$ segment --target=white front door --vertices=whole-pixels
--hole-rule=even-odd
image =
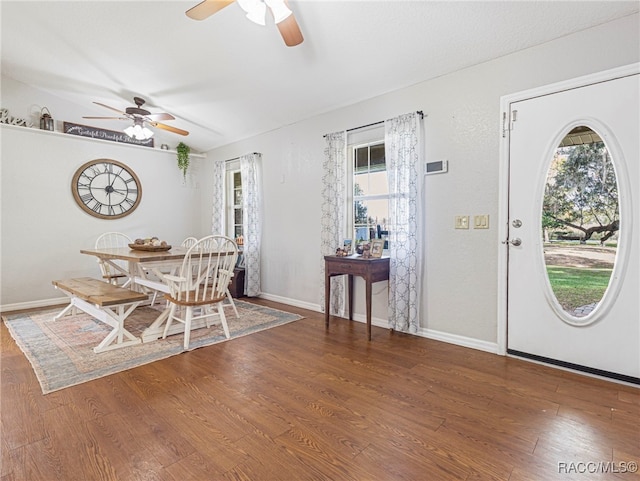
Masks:
[[[635,383],[640,383],[640,207],[639,108],[640,77],[636,69],[634,74],[512,102],[509,106],[509,182],[507,288],[507,352],[518,355]],[[570,132],[586,128],[595,131],[605,143],[615,168],[619,200],[619,227],[614,265],[606,292],[598,303],[592,305],[588,315],[575,315],[562,308],[551,285],[545,259],[545,249],[551,245],[542,227],[543,198],[550,168],[557,148]]]

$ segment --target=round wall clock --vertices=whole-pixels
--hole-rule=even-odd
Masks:
[[[120,162],[109,159],[96,159],[88,162],[81,166],[75,173],[72,180],[71,189],[75,200],[84,211],[93,216],[103,219],[117,219],[128,215],[138,207],[142,195],[141,184],[136,174],[128,167]]]

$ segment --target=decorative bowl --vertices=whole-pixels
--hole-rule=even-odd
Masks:
[[[135,244],[131,243],[133,244],[128,244],[129,246],[132,250],[147,251],[154,252],[167,251],[171,249],[172,247],[171,245],[159,246],[148,245],[142,244]]]

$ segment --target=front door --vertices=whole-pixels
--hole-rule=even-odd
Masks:
[[[508,215],[507,352],[518,355],[640,384],[640,211],[639,108],[640,76],[635,70],[632,74],[509,103],[509,210]]]

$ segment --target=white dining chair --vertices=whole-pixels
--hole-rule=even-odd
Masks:
[[[228,288],[227,297],[227,303],[224,304],[224,307],[231,307],[235,314],[236,318],[240,317],[236,306],[233,298],[229,289]],[[195,244],[199,240],[194,237],[186,237],[180,246],[188,248]]]
[[[198,240],[196,237],[191,236],[184,239],[181,243],[181,247],[188,248],[194,245]],[[168,292],[164,289],[161,290],[155,289],[149,285],[145,285],[146,288],[153,291],[153,296],[150,305],[153,306],[157,298],[158,293],[164,293]],[[175,275],[177,268],[173,268],[163,273],[165,275]],[[156,277],[150,272],[146,272],[146,277]],[[161,282],[161,278],[157,280]]]
[[[132,239],[125,234],[118,232],[108,232],[101,234],[96,240],[95,245],[95,249],[128,247],[128,244],[133,243]],[[119,285],[120,281],[125,280],[121,287],[125,287],[131,282],[131,278],[108,263],[98,258],[98,262],[103,279],[112,284]],[[111,261],[115,264],[122,268],[123,272],[128,272],[128,264],[124,261]]]
[[[188,237],[184,239],[181,244],[181,247],[189,248],[193,246],[198,240],[196,237]]]
[[[224,312],[223,303],[227,296],[229,285],[233,276],[238,254],[237,246],[233,240],[225,236],[211,235],[198,240],[187,252],[177,276],[171,275],[164,276],[170,291],[165,297],[171,306],[163,334],[165,339],[174,320],[185,325],[184,334],[184,348],[188,350],[192,322],[196,320],[204,320],[208,328],[213,324],[221,324],[223,328],[226,338],[231,337]]]

